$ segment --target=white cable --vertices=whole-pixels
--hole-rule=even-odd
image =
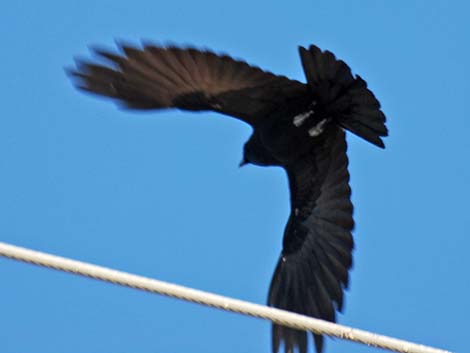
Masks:
[[[250,316],[266,319],[278,324],[297,329],[311,331],[317,333],[349,340],[393,351],[407,353],[451,353],[448,351],[442,350],[352,328],[270,307],[230,298],[165,282],[86,263],[24,248],[15,246],[0,242],[0,256],[80,275],[137,289],[172,297]]]

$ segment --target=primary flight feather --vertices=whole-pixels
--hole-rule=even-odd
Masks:
[[[268,305],[329,321],[335,321],[335,310],[342,311],[344,289],[348,286],[348,271],[352,264],[353,239],[351,233],[354,226],[344,128],[380,147],[385,147],[381,138],[388,135],[384,116],[379,103],[362,78],[352,75],[348,66],[328,51],[322,51],[312,44],[309,48],[298,47],[307,83],[303,83],[270,73],[225,55],[218,55],[206,50],[148,45],[139,48],[121,44],[121,54],[94,48],[97,58],[93,61],[78,60],[76,68],[68,71],[78,88],[95,94],[112,98],[125,107],[140,110],[176,108],[195,111],[210,110],[238,118],[253,126],[253,133],[244,146],[242,164],[250,163],[262,166],[282,166],[287,172],[291,198],[291,211],[284,233],[283,248],[272,279],[268,297]],[[272,341],[274,353],[284,342],[285,351],[290,353],[297,349],[302,353],[307,352],[307,336],[305,332],[273,324]],[[323,347],[323,336],[313,334],[316,350],[320,353]]]

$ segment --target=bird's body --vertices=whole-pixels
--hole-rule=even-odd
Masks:
[[[155,109],[176,108],[195,111],[211,110],[238,118],[253,126],[253,133],[244,146],[242,164],[248,163],[264,166],[281,166],[287,171],[291,196],[291,212],[284,232],[283,247],[269,290],[268,305],[335,322],[335,309],[341,311],[343,303],[343,291],[348,285],[349,278],[348,271],[352,264],[353,239],[351,233],[354,226],[344,128],[382,148],[381,136],[386,136],[385,117],[378,102],[363,80],[358,76],[353,77],[348,66],[328,51],[323,52],[314,46],[299,50],[307,80],[306,84],[267,72],[232,58],[190,48],[164,47],[145,45],[143,49],[121,46],[124,56],[98,49],[94,51],[108,63],[77,62],[77,70],[70,71],[79,88],[96,94],[113,98],[126,107],[134,109]],[[282,341],[287,352],[292,352],[297,347],[301,353],[307,351],[307,336],[304,332],[273,324],[273,350],[277,352]],[[323,346],[323,336],[314,335],[316,350],[320,352]]]

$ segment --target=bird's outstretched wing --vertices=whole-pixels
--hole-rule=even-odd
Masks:
[[[349,185],[348,161],[346,153],[347,148],[344,130],[333,126],[329,131],[325,131],[325,139],[309,154],[286,168],[289,180],[292,210],[285,230],[282,253],[279,260],[271,283],[268,301],[271,306],[330,321],[335,321],[335,309],[341,311],[343,302],[343,291],[348,285],[348,270],[352,264],[353,239],[351,234],[354,224],[352,215],[353,207],[350,199],[351,191]],[[300,353],[307,352],[307,333],[273,324],[273,351],[277,352],[283,340],[287,352],[293,352],[297,346]],[[323,336],[313,335],[317,352],[322,352]]]
[[[236,117],[252,125],[256,125],[257,120],[267,116],[279,106],[308,92],[306,85],[283,76],[278,76],[225,55],[217,55],[209,51],[203,51],[191,48],[163,47],[152,45],[145,45],[141,48],[121,44],[121,55],[102,49],[93,49],[97,56],[95,61],[77,60],[77,68],[68,71],[78,88],[96,94],[113,98],[126,107],[134,109],[152,109],[175,108],[190,110],[212,110]]]

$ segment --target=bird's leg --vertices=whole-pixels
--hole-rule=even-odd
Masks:
[[[308,135],[312,137],[316,137],[320,135],[324,130],[325,126],[332,120],[331,117],[328,117],[321,119],[321,114],[307,124],[311,126],[307,127]],[[314,107],[316,106],[317,102],[313,101],[309,106],[307,111],[298,115],[294,116],[293,120],[293,124],[297,127],[302,126],[306,121],[308,119],[315,115]]]
[[[296,115],[293,119],[293,123],[296,127],[300,127],[305,121],[307,119],[316,112],[313,109],[316,104],[317,104],[316,101],[313,101],[309,106],[307,111],[303,113]]]
[[[300,127],[305,121],[308,118],[315,113],[312,111],[308,111],[295,116],[294,115],[293,122],[293,123],[296,127]]]
[[[331,121],[331,117],[327,117],[318,122],[315,126],[308,130],[308,134],[312,137],[315,137],[320,135],[324,130],[325,125]]]

